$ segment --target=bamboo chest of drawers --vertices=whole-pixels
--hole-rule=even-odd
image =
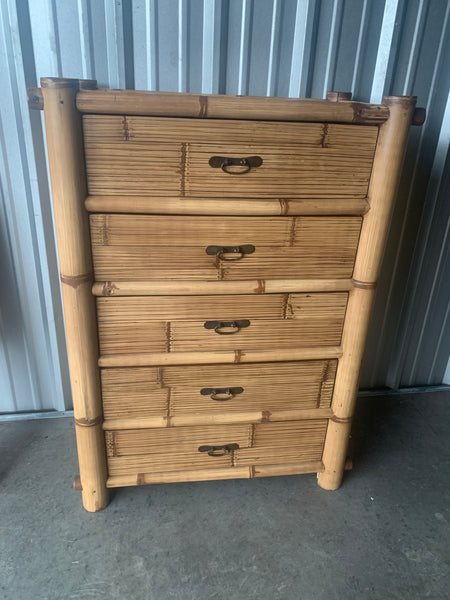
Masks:
[[[386,97],[380,106],[353,102],[344,94],[331,94],[328,100],[299,100],[97,90],[94,82],[63,79],[41,80],[44,109],[73,396],[83,504],[89,512],[107,505],[107,488],[165,482],[257,477],[317,472],[320,486],[334,490],[341,484],[362,356],[382,251],[409,127],[414,117],[414,97]]]

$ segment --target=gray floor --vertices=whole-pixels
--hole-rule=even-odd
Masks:
[[[82,510],[79,493],[71,491],[72,476],[77,470],[72,420],[58,419],[0,424],[1,475],[0,502],[0,597],[4,600],[64,600],[69,599],[142,600],[248,600],[353,600],[431,599],[442,600],[450,599],[450,451],[448,440],[450,417],[450,392],[437,392],[426,395],[360,398],[357,419],[359,426],[352,439],[354,470],[346,475],[343,487],[337,492],[324,492],[316,484],[314,475],[285,477],[256,480],[159,485],[118,490],[107,510],[93,515]]]

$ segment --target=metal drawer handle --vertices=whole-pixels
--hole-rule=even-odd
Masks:
[[[213,168],[221,168],[226,173],[233,175],[240,175],[249,172],[252,168],[256,168],[262,165],[263,159],[259,156],[243,157],[239,158],[216,156],[212,156],[209,160],[209,165]],[[229,166],[235,166],[244,167],[244,169],[239,171],[229,170]]]
[[[231,451],[239,449],[239,444],[233,443],[229,444],[216,446],[207,445],[201,446],[198,449],[199,452],[206,452],[210,456],[223,456],[228,455]]]
[[[233,399],[237,395],[243,393],[244,389],[241,387],[233,387],[231,388],[204,388],[200,390],[201,395],[210,396],[211,399],[217,401],[227,401]]]
[[[204,328],[209,329],[213,329],[217,334],[224,335],[229,335],[234,334],[238,332],[242,329],[250,326],[250,321],[245,319],[246,320],[224,321],[208,321],[204,323]],[[227,331],[228,328],[231,328],[231,330]]]
[[[207,246],[205,250],[206,254],[211,255],[216,255],[220,259],[226,261],[234,261],[242,259],[246,254],[252,254],[255,250],[255,246],[248,244],[237,246],[217,246],[213,245]],[[223,254],[236,254],[235,257],[226,258]]]

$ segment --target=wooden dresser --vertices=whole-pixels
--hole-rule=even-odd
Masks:
[[[420,120],[413,97],[386,97],[381,106],[352,102],[346,94],[332,93],[326,101],[97,90],[94,82],[64,79],[42,79],[42,89],[31,92],[31,101],[44,108],[74,405],[80,473],[77,483],[86,509],[93,512],[107,505],[107,488],[165,482],[259,477],[317,472],[320,487],[334,490],[341,484],[363,350],[381,256],[409,127],[413,120]]]

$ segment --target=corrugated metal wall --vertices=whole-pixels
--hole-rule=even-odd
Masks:
[[[449,286],[449,138],[450,122],[449,83],[449,2],[441,0],[197,0],[2,0],[0,7],[0,83],[3,94],[0,104],[0,192],[2,284],[0,288],[0,411],[9,412],[69,408],[70,397],[55,248],[41,115],[27,111],[25,88],[36,86],[40,76],[60,76],[97,79],[101,87],[236,94],[324,97],[327,90],[351,90],[355,98],[379,103],[383,94],[415,94],[428,113],[426,126],[412,129],[406,161],[382,271],[363,372],[362,387],[405,386],[442,383],[450,351]]]

